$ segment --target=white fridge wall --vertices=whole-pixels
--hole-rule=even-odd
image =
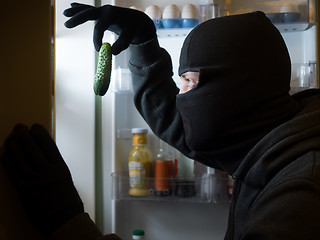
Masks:
[[[317,49],[316,34],[316,26],[314,26],[309,29],[305,31],[301,32],[292,32],[282,33],[282,35],[285,41],[289,51],[290,55],[291,61],[293,64],[302,63],[307,63],[310,61],[316,61],[316,55]]]
[[[92,84],[95,71],[95,53],[92,41],[93,22],[89,22],[71,30],[64,27],[64,22],[68,19],[61,14],[74,1],[67,1],[56,1],[56,47],[55,51],[56,63],[55,93],[56,115],[56,142],[61,153],[70,169],[76,187],[85,205],[85,209],[94,220],[95,216],[95,177],[94,172],[95,168],[94,153],[95,136],[94,135],[95,124],[94,114],[95,104]],[[94,0],[85,2],[88,4],[94,4]]]

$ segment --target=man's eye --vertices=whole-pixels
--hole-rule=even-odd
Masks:
[[[188,83],[189,81],[189,79],[187,78],[182,78],[183,82]]]
[[[187,74],[183,74],[179,77],[181,77],[181,88],[179,93],[184,93],[189,91],[194,88],[198,84],[199,80],[199,73],[193,72]]]
[[[194,88],[197,84],[197,82],[191,79],[189,79],[188,82],[188,88],[190,89]]]

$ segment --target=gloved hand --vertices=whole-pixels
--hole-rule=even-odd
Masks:
[[[93,40],[96,51],[99,51],[102,44],[103,35],[105,30],[111,31],[119,35],[118,39],[114,43],[111,48],[112,54],[116,55],[127,48],[131,44],[140,44],[152,39],[156,36],[156,29],[152,20],[144,13],[140,11],[128,8],[116,7],[117,6],[105,5],[98,8],[88,5],[76,3],[72,3],[70,8],[65,10],[63,14],[68,17],[72,17],[64,24],[68,28],[73,28],[89,20],[97,20],[97,22],[94,29]]]
[[[40,125],[33,125],[30,130],[24,125],[16,125],[11,135],[5,140],[5,150],[0,159],[3,165],[18,193],[21,199],[22,204],[31,220],[38,229],[43,233],[47,235],[51,234],[60,226],[75,216],[84,212],[83,204],[73,183],[70,172],[59,151],[55,143],[47,131]]]

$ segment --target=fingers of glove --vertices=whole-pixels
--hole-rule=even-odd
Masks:
[[[38,145],[42,152],[42,153],[50,165],[51,169],[50,172],[54,175],[50,178],[54,179],[57,178],[72,179],[70,171],[62,156],[61,155],[59,150],[56,144],[48,132],[42,125],[36,124],[32,126],[30,131],[35,141]]]
[[[72,8],[73,7],[77,7],[81,6],[94,7],[92,5],[84,4],[76,2],[74,2],[70,4]]]
[[[26,171],[27,174],[31,168],[36,171],[48,166],[48,163],[44,157],[39,147],[34,140],[30,133],[28,128],[25,125],[19,124],[15,126],[13,131],[11,135],[5,142],[5,146],[9,154],[17,168],[20,168],[20,171]]]
[[[128,48],[133,38],[133,34],[128,32],[122,32],[119,36],[119,37],[113,44],[111,48],[111,51],[113,55],[117,55],[118,54],[124,50]]]
[[[14,185],[18,187],[19,185],[20,187],[22,183],[23,185],[24,180],[23,175],[20,171],[20,168],[16,168],[15,164],[14,163],[10,157],[7,152],[1,156],[0,160],[6,172]],[[29,168],[31,166],[26,166],[26,168]],[[31,169],[30,170],[31,172]]]
[[[96,7],[90,5],[77,3],[71,3],[71,8],[65,9],[63,13],[65,17],[71,17],[78,13],[87,9],[91,9]]]
[[[94,46],[97,52],[99,52],[100,49],[102,44],[102,40],[104,33],[104,32],[106,29],[101,27],[99,24],[100,21],[98,21],[94,28],[93,39]]]
[[[48,132],[43,126],[38,124],[35,124],[31,127],[30,132],[36,144],[37,144],[45,158],[47,159],[49,163],[53,164],[57,162],[57,161],[61,161],[62,157],[58,149],[56,144]]]
[[[109,6],[104,6],[103,14],[101,16],[97,22],[94,28],[93,38],[94,46],[97,52],[98,51],[99,51],[102,44],[102,40],[104,35],[104,32],[109,29],[109,30],[114,32],[118,34],[119,33],[119,29],[118,27],[114,25],[114,29],[110,28],[111,25],[114,18],[116,17],[113,12],[108,10],[110,10]]]
[[[99,19],[100,15],[100,9],[98,8],[88,8],[76,14],[67,21],[66,21],[64,25],[68,28],[72,28],[84,23],[90,20],[95,20]]]

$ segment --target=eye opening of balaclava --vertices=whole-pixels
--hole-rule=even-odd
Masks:
[[[199,25],[191,31],[185,40],[181,50],[180,58],[179,75],[188,71],[200,71],[199,82],[195,88],[184,94],[177,95],[176,106],[181,115],[184,127],[186,144],[199,158],[214,162],[230,173],[234,171],[251,148],[267,133],[297,111],[296,106],[288,93],[290,89],[290,82],[291,66],[289,54],[282,36],[262,11],[252,13],[223,17],[209,20]]]

